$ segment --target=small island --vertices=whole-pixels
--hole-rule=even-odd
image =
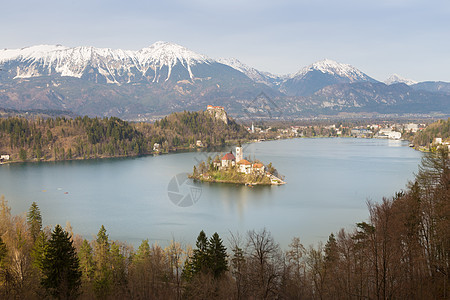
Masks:
[[[282,177],[272,165],[270,162],[266,167],[260,160],[249,161],[249,159],[244,159],[242,146],[240,145],[235,149],[236,157],[231,150],[220,158],[220,156],[216,156],[215,158],[208,157],[206,162],[203,161],[193,168],[193,172],[189,177],[203,182],[225,183],[242,184],[247,186],[262,185],[281,185],[285,184]]]

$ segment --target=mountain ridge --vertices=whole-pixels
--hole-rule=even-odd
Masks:
[[[265,107],[277,106],[284,115],[294,117],[307,111],[312,114],[326,111],[332,113],[350,111],[386,111],[390,108],[397,107],[396,112],[420,111],[420,104],[425,112],[436,111],[450,112],[445,104],[450,103],[450,83],[434,82],[404,84],[398,75],[390,86],[379,82],[353,66],[326,59],[315,62],[293,74],[280,76],[258,70],[235,59],[214,59],[176,44],[167,42],[158,42],[137,51],[86,46],[70,47],[59,45],[40,45],[17,49],[0,50],[0,102],[0,107],[15,109],[39,109],[70,110],[78,114],[133,118],[145,115],[161,115],[176,111],[204,109],[208,104],[224,106],[233,116],[244,115],[249,106],[254,105],[262,92],[270,103],[258,103],[258,112]],[[403,101],[409,105],[392,105]]]

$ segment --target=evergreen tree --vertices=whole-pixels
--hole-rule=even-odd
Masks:
[[[95,268],[93,256],[93,250],[90,244],[89,244],[88,240],[84,239],[78,254],[80,261],[80,265],[82,272],[83,285],[84,284],[90,284],[94,276],[94,272]]]
[[[27,214],[27,223],[29,227],[33,242],[36,241],[37,238],[42,228],[42,219],[41,215],[40,210],[36,202],[33,202],[31,205]]]
[[[208,241],[208,239],[204,231],[202,230],[197,238],[196,245],[197,249],[194,250],[191,258],[186,263],[183,272],[183,276],[189,281],[196,275],[200,273],[212,273],[216,279],[228,269],[226,249],[224,246],[222,241],[217,233],[214,233],[212,237]]]
[[[206,270],[208,261],[208,248],[209,244],[208,239],[204,231],[202,230],[197,238],[196,245],[197,249],[194,249],[192,257],[186,260],[185,266],[183,272],[183,276],[188,282],[197,274],[202,270]]]
[[[110,245],[108,237],[105,227],[102,225],[98,233],[97,238],[95,242],[95,255],[94,260],[95,262],[94,289],[97,297],[102,298],[107,297],[110,292],[111,288],[112,280],[112,275],[110,265]]]
[[[27,160],[27,151],[23,148],[22,147],[19,151],[19,156],[20,160],[25,161]]]
[[[56,225],[46,248],[43,261],[43,277],[41,281],[42,285],[50,296],[60,299],[70,299],[75,298],[79,295],[78,290],[81,284],[81,272],[79,268],[79,260],[69,234],[63,230],[60,225]]]
[[[45,254],[46,248],[48,244],[48,242],[46,234],[42,231],[41,231],[37,237],[34,243],[34,245],[31,251],[31,255],[33,259],[33,266],[40,270],[43,270]]]
[[[113,242],[111,246],[110,255],[110,262],[112,269],[112,279],[114,287],[125,287],[127,282],[126,265],[126,260],[120,248],[120,245],[114,242]]]
[[[217,278],[221,275],[228,270],[227,256],[226,252],[226,248],[223,243],[216,231],[212,236],[209,241],[209,245],[207,253],[208,259],[208,267],[212,272],[215,278]]]

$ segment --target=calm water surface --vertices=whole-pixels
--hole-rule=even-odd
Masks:
[[[37,201],[43,216],[44,225],[66,224],[69,220],[75,232],[89,239],[96,235],[101,225],[105,225],[111,239],[126,241],[136,246],[145,238],[164,245],[173,237],[185,243],[193,244],[200,230],[204,229],[208,236],[217,231],[226,242],[230,232],[245,234],[247,230],[266,227],[284,248],[288,245],[293,236],[297,236],[307,245],[326,240],[329,234],[343,228],[350,228],[354,223],[367,220],[368,214],[366,206],[366,200],[380,201],[383,196],[389,197],[406,186],[408,180],[413,179],[422,154],[407,147],[405,142],[369,139],[299,139],[274,141],[244,145],[244,156],[255,157],[266,163],[271,162],[285,177],[287,184],[282,186],[248,188],[242,186],[219,184],[196,184],[201,190],[201,195],[197,203],[189,207],[177,207],[168,198],[168,183],[177,174],[191,171],[194,164],[205,158],[203,153],[195,152],[133,158],[32,164],[14,164],[0,166],[0,194],[4,194],[15,215],[26,212],[33,201]]]

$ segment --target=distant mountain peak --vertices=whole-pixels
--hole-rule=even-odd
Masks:
[[[138,55],[140,59],[149,60],[160,60],[161,62],[168,63],[172,62],[177,59],[181,62],[204,62],[206,63],[211,61],[211,59],[204,55],[199,54],[183,46],[169,42],[159,41],[154,43],[150,46],[137,51],[137,55]]]
[[[341,77],[347,77],[351,82],[365,80],[369,77],[351,65],[347,64],[340,63],[330,59],[322,59],[324,60],[317,61],[310,65],[302,69],[291,77],[303,77],[308,73],[312,71],[319,71],[326,74],[329,74]]]
[[[397,74],[393,74],[383,82],[388,85],[399,83],[403,83],[409,85],[413,85],[417,83],[416,81],[409,79],[404,78],[400,76]]]

